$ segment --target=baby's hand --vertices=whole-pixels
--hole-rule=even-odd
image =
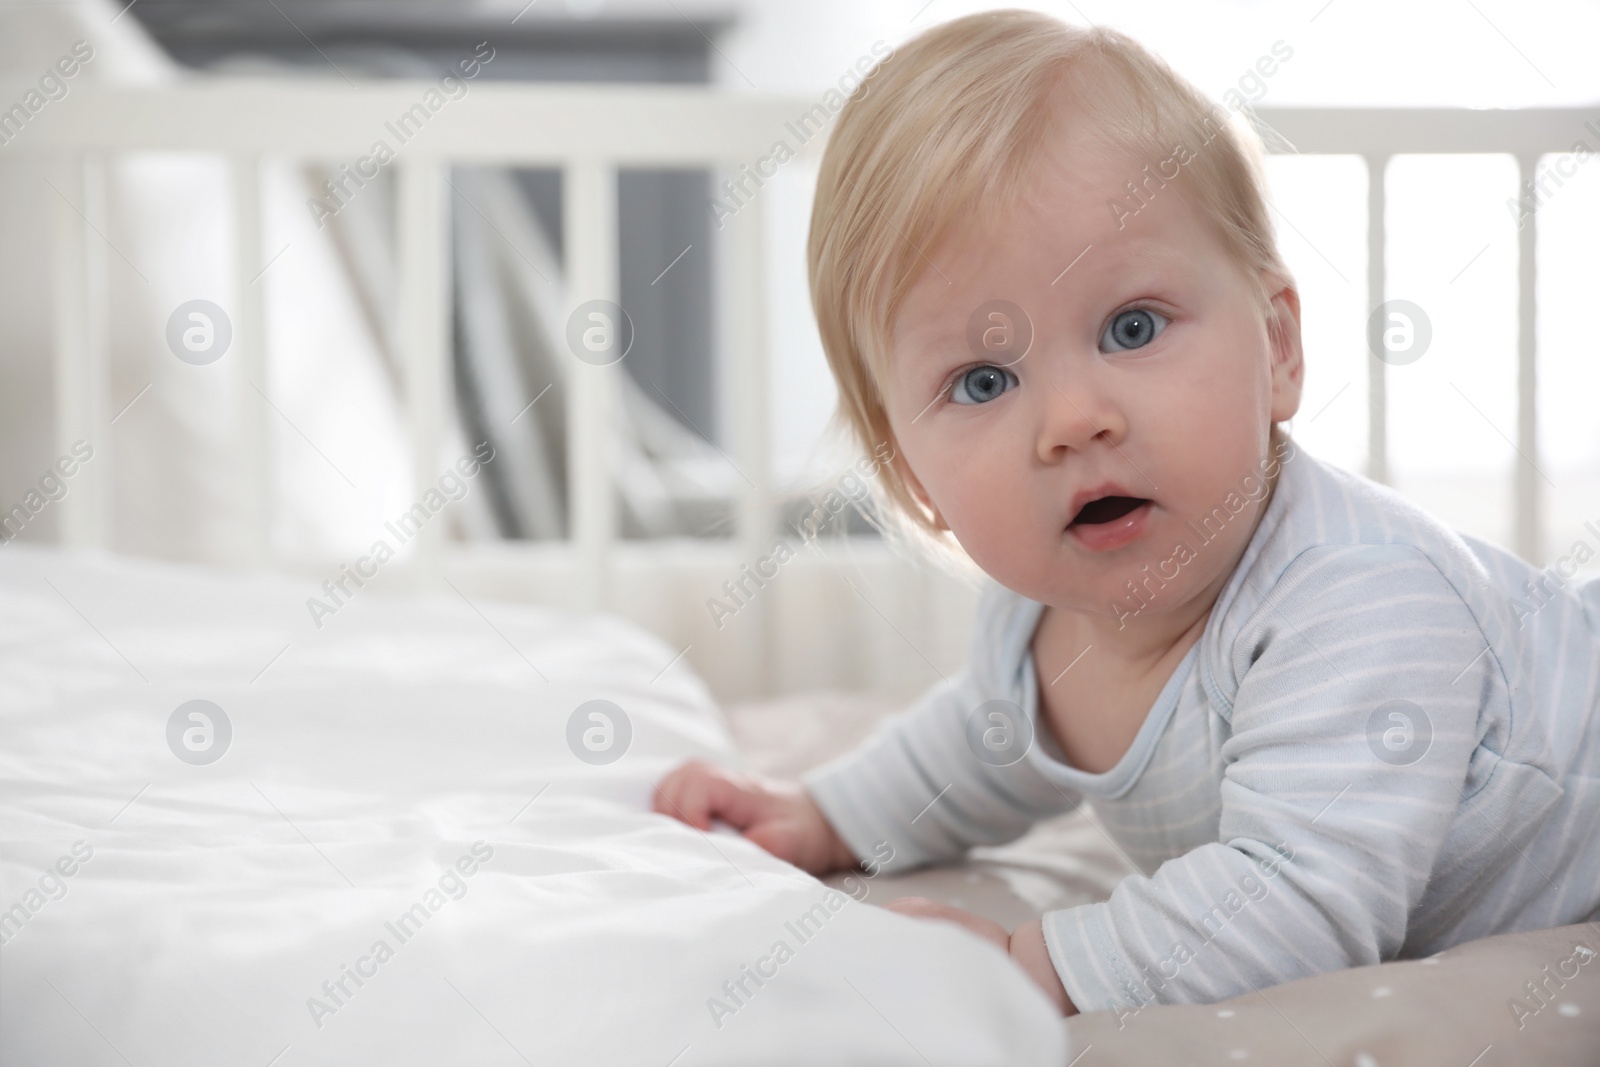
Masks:
[[[691,760],[669,773],[655,788],[653,809],[706,831],[714,818],[725,821],[762,848],[816,876],[857,865],[857,860],[801,784],[734,772],[699,760]]]
[[[910,917],[952,922],[990,940],[1007,953],[1040,988],[1065,1016],[1077,1014],[1077,1008],[1071,1001],[1050,958],[1043,938],[1041,920],[1035,919],[1023,924],[1010,934],[1000,924],[952,906],[921,897],[905,897],[889,902],[887,909]]]
[[[912,896],[898,898],[885,905],[886,909],[909,917],[947,921],[961,926],[993,942],[1004,952],[1010,953],[1010,935],[1003,926],[996,922],[952,906],[926,898]]]

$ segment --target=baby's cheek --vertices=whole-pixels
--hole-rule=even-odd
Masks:
[[[962,491],[954,496],[949,511],[941,511],[961,545],[982,566],[986,557],[1002,556],[1017,549],[1028,525],[1027,504],[997,481],[962,487]]]
[[[1036,521],[1021,514],[1025,509],[1015,505],[996,504],[976,512],[962,521],[947,519],[962,549],[985,574],[1006,587],[1030,596],[1037,596],[1060,578],[1054,553],[1055,541],[1042,534],[1036,527]]]
[[[991,577],[1014,588],[1035,578],[1045,546],[1056,537],[1054,513],[1065,511],[1065,500],[1050,500],[1028,476],[1027,454],[1011,441],[1005,450],[984,449],[981,443],[968,442],[925,457],[925,466],[916,468],[940,514],[968,556]]]

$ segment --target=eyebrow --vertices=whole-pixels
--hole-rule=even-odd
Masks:
[[[1153,285],[1153,273],[1186,266],[1191,259],[1158,237],[1138,237],[1120,245],[1115,259],[1109,263],[1101,262],[1090,276],[1098,288],[1109,288],[1113,283],[1120,288]],[[913,334],[909,340],[925,349],[924,363],[927,375],[936,375],[941,379],[962,363],[982,362],[966,345],[965,327],[954,337],[931,338]],[[1098,248],[1093,246],[1079,265],[1088,264]]]
[[[1170,265],[1184,265],[1189,261],[1188,257],[1180,253],[1165,241],[1157,237],[1135,237],[1119,245],[1114,244],[1110,247],[1120,254],[1121,264],[1125,266],[1128,262],[1140,263],[1155,260]],[[1091,276],[1104,277],[1103,271]],[[1086,255],[1085,262],[1091,258]]]

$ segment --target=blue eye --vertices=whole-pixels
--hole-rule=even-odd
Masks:
[[[1009,388],[1019,382],[1016,376],[1006,369],[993,366],[980,366],[967,371],[958,378],[952,387],[950,396],[952,401],[959,404],[978,404],[987,402],[999,396]]]
[[[1101,341],[1102,350],[1118,351],[1135,349],[1146,345],[1157,336],[1168,322],[1164,316],[1149,308],[1132,308],[1116,315],[1108,325]]]

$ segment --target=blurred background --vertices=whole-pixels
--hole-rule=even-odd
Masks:
[[[917,690],[961,660],[972,590],[885,547],[851,507],[745,611],[726,587],[838,481],[853,456],[827,429],[835,398],[809,309],[803,250],[819,144],[769,177],[741,211],[757,259],[735,261],[718,216],[730,165],[617,166],[610,290],[630,320],[632,341],[606,393],[610,466],[584,467],[572,454],[583,394],[567,350],[572,190],[561,166],[450,165],[445,240],[447,387],[439,458],[416,461],[409,440],[396,165],[353,181],[354,156],[264,156],[259,172],[259,272],[238,267],[236,186],[224,154],[167,150],[153,121],[146,148],[61,157],[48,141],[109,93],[232,82],[329,86],[328,101],[391,82],[444,93],[431,122],[456,122],[483,85],[607,87],[772,100],[774,115],[804,113],[875,49],[987,5],[918,0],[901,3],[488,0],[144,0],[0,3],[0,154],[0,508],[21,504],[62,453],[63,330],[105,370],[95,458],[106,513],[72,533],[67,506],[33,508],[6,531],[26,542],[91,544],[128,554],[220,566],[268,564],[322,577],[366,550],[427,485],[418,469],[444,470],[475,441],[491,441],[497,456],[448,509],[442,573],[467,594],[614,610],[663,633],[726,695],[759,695],[811,687]],[[1292,434],[1315,455],[1392,484],[1455,526],[1549,564],[1600,530],[1600,344],[1583,318],[1596,282],[1600,208],[1599,4],[1589,2],[1266,0],[1087,1],[1025,6],[1130,32],[1216,100],[1233,91],[1265,115],[1310,108],[1573,109],[1528,186],[1511,151],[1391,156],[1384,171],[1384,297],[1420,308],[1430,337],[1420,357],[1379,362],[1369,350],[1368,163],[1361,153],[1276,153],[1268,162],[1281,246],[1300,284],[1309,386]],[[260,382],[230,363],[175,360],[169,330],[178,311],[197,299],[237,314],[241,292],[259,305]],[[258,406],[270,475],[259,554],[242,550],[243,434],[238,395]],[[602,549],[576,544],[573,480],[599,468],[615,479]],[[1519,222],[1538,232],[1533,389],[1519,364]],[[61,293],[86,284],[101,310],[85,327]],[[310,136],[329,115],[311,107],[271,121]],[[752,292],[733,264],[755,262],[759,316],[729,304]],[[53,76],[81,40],[93,55]],[[81,218],[85,248],[61,247]],[[429,584],[402,565],[395,586]],[[761,374],[741,377],[739,361],[760,359]]]

